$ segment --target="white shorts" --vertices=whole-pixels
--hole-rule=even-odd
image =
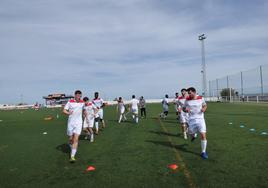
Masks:
[[[97,114],[99,114],[95,117],[100,117],[98,118],[103,119],[103,109],[101,109],[103,108],[99,109]]]
[[[186,113],[182,111],[179,116],[180,116],[180,123],[183,124],[188,123],[188,113]]]
[[[192,119],[188,121],[189,129],[189,134],[194,134],[198,132],[201,133],[206,133],[206,126],[205,119],[201,119],[202,118],[198,119]]]
[[[121,108],[119,111],[121,115],[122,114],[125,112],[125,108]]]
[[[82,122],[78,124],[77,123],[75,124],[68,124],[67,129],[67,135],[69,136],[73,136],[71,135],[76,134],[80,135],[82,130]]]
[[[131,108],[131,112],[134,114],[138,114],[138,109],[137,108],[133,108],[132,110]]]
[[[94,125],[94,117],[93,118],[88,118],[88,122],[87,121],[86,118],[83,123],[83,129],[86,129],[86,128],[93,128],[93,125]],[[89,122],[89,123],[88,123]]]

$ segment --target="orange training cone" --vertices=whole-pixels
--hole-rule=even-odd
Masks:
[[[92,166],[88,166],[87,171],[94,171],[95,169],[96,168]]]
[[[173,170],[176,170],[178,167],[178,165],[174,164],[170,164],[168,167]]]

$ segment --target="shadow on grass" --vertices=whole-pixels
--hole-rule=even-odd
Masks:
[[[169,133],[160,131],[149,131],[147,132],[153,133],[159,135],[172,136],[176,137],[180,137],[182,135],[180,133],[176,134]]]
[[[176,150],[181,151],[186,153],[190,153],[195,155],[200,156],[200,153],[195,152],[191,151],[186,148],[189,145],[187,144],[173,145],[173,144],[167,141],[160,141],[146,140],[145,142],[153,143],[154,144],[163,146],[171,148],[175,148]]]
[[[70,148],[68,144],[64,143],[65,144],[58,145],[56,148],[57,150],[67,154],[71,153],[70,152]]]

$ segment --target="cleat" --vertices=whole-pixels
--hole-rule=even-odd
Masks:
[[[75,157],[71,157],[70,159],[70,163],[74,163],[76,161]]]
[[[202,152],[201,155],[202,159],[208,159],[208,156],[206,152]]]

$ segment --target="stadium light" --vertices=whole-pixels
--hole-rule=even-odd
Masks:
[[[201,71],[202,75],[202,95],[206,97],[207,95],[207,86],[206,71],[205,55],[205,50],[204,41],[206,38],[205,34],[200,35],[198,36],[198,40],[202,41],[201,42],[201,50],[202,60],[202,64],[201,68],[202,67]]]

